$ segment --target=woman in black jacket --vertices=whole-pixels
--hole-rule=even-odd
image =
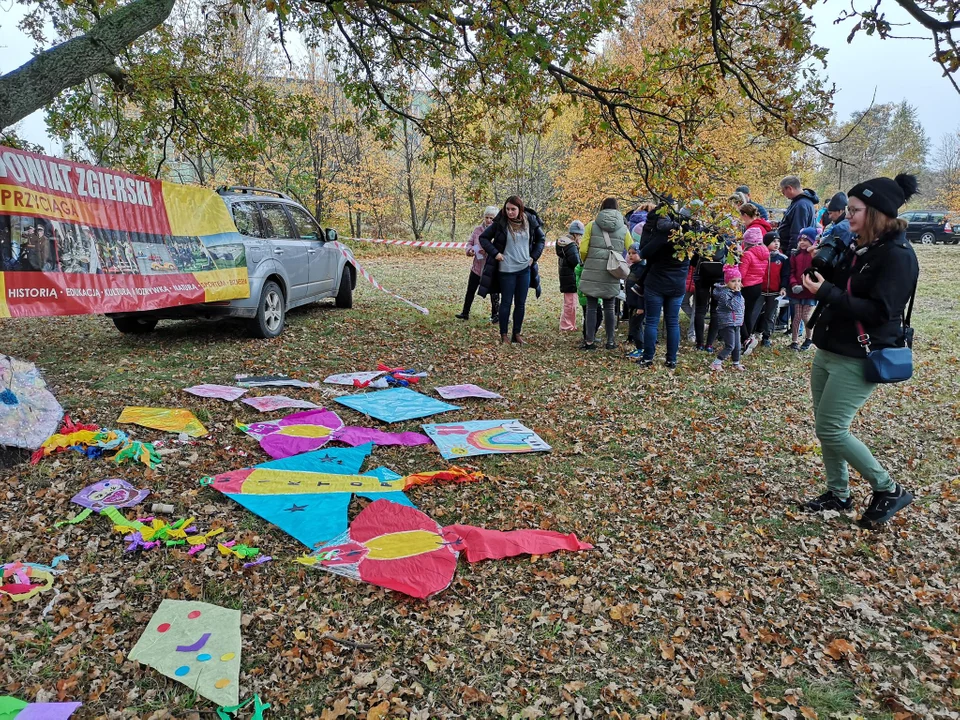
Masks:
[[[499,315],[501,343],[511,342],[521,344],[525,342],[521,334],[528,290],[533,287],[538,298],[541,293],[541,289],[537,262],[545,247],[545,237],[540,219],[536,212],[524,208],[523,200],[516,196],[510,196],[491,225],[480,235],[479,240],[487,257],[478,294],[483,297],[492,292],[501,292]],[[513,329],[512,336],[508,334],[511,305],[513,305]]]
[[[813,340],[817,350],[810,376],[817,436],[820,440],[828,491],[802,505],[810,512],[826,510],[846,511],[854,507],[848,483],[848,465],[852,465],[870,484],[874,494],[857,523],[871,529],[889,520],[895,513],[912,502],[913,495],[890,477],[864,444],[849,432],[854,418],[876,387],[865,379],[864,370],[868,350],[903,346],[906,340],[903,322],[905,307],[915,291],[919,273],[917,258],[905,235],[906,222],[897,218],[898,209],[918,190],[914,176],[900,174],[893,180],[882,176],[859,184],[848,192],[850,225],[857,239],[840,258],[828,282],[817,271],[803,277],[803,285],[822,304],[821,316],[815,325]]]
[[[662,309],[667,338],[665,366],[671,370],[676,367],[680,338],[679,311],[686,288],[686,280],[690,263],[689,258],[678,259],[673,234],[683,232],[680,221],[688,219],[688,214],[676,215],[667,204],[665,212],[663,203],[651,212],[643,228],[640,243],[640,257],[647,260],[647,270],[644,280],[644,304],[645,308],[643,356],[639,362],[642,367],[652,367],[658,336],[658,327]]]

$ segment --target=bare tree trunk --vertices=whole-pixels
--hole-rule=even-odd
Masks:
[[[96,74],[106,72],[122,83],[122,78],[114,65],[116,55],[137,39],[164,22],[172,10],[175,0],[134,0],[98,21],[88,33],[42,52],[19,68],[0,77],[0,128],[8,127],[49,103],[63,90],[78,84]]]
[[[411,226],[416,240],[420,240],[421,238],[418,222],[418,216],[413,185],[413,161],[414,163],[412,142],[408,128],[408,122],[404,118],[402,125],[404,136],[404,147],[405,179],[406,191],[411,217]]]

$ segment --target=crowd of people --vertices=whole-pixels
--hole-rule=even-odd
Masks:
[[[858,522],[865,527],[878,527],[913,500],[911,493],[890,478],[863,443],[850,433],[851,423],[878,383],[904,380],[902,367],[883,377],[884,350],[910,347],[909,316],[919,274],[917,258],[905,235],[906,225],[897,212],[917,190],[915,177],[899,174],[895,179],[875,178],[833,195],[819,213],[818,193],[803,187],[798,176],[788,176],[779,181],[780,192],[790,203],[775,227],[766,208],[751,198],[748,186],[739,186],[729,199],[734,215],[722,230],[698,222],[699,200],[679,207],[668,197],[623,214],[616,198],[604,198],[596,217],[587,223],[575,219],[555,244],[562,302],[560,330],[577,330],[577,297],[582,308],[582,351],[596,351],[599,328],[604,328],[606,350],[617,350],[617,319],[627,320],[628,357],[645,367],[653,366],[663,316],[666,368],[675,369],[681,342],[680,313],[690,318],[687,335],[697,350],[714,355],[709,369],[720,373],[729,359],[733,370],[744,370],[743,358],[759,347],[772,347],[775,332],[789,334],[789,349],[802,353],[816,346],[811,382],[816,434],[821,442],[828,490],[801,505],[808,512],[852,510],[847,466],[852,466],[872,485],[872,499]],[[475,294],[491,298],[492,322],[499,324],[501,343],[525,343],[522,333],[528,291],[541,292],[538,263],[547,242],[540,217],[514,195],[500,209],[488,206],[466,249],[473,262],[461,319],[468,320]],[[690,235],[710,241],[690,244]],[[902,352],[892,364],[903,364]]]

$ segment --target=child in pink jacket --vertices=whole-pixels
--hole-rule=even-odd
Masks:
[[[771,225],[759,217],[756,207],[750,204],[741,205],[741,220],[746,226],[742,241],[744,250],[739,267],[742,278],[742,293],[745,303],[745,316],[741,331],[741,340],[743,344],[743,355],[749,355],[760,341],[752,334],[761,310],[762,285],[769,259],[769,252],[763,243],[764,234],[773,230]]]

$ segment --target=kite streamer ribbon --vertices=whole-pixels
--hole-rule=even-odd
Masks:
[[[429,310],[385,288],[366,270],[362,267],[353,255],[352,251],[346,246],[338,242],[332,243],[340,252],[356,269],[367,281],[377,289],[397,299],[415,309],[425,315],[429,315]]]
[[[390,245],[408,247],[420,247],[440,249],[466,249],[469,243],[463,242],[439,241],[424,241],[393,239],[374,238],[345,237],[341,239],[354,241]],[[555,241],[549,241],[544,244],[547,247],[555,246]]]

